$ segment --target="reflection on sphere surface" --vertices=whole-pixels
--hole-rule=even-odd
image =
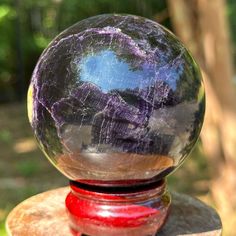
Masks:
[[[45,154],[58,169],[70,179],[75,180],[100,182],[156,180],[160,179],[178,167],[191,150],[199,135],[203,120],[205,103],[204,96],[204,91],[198,67],[189,53],[174,35],[158,24],[145,18],[127,15],[100,15],[82,21],[65,30],[50,43],[41,56],[34,71],[28,93],[28,110],[30,122],[40,146]]]

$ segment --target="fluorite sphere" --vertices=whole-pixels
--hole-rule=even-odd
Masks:
[[[92,17],[81,21],[67,29],[57,36],[43,52],[34,70],[28,93],[28,112],[31,125],[40,147],[51,162],[65,175],[72,180],[81,181],[95,184],[108,183],[126,183],[134,181],[155,181],[162,178],[179,166],[192,148],[198,137],[203,122],[205,101],[204,96],[204,90],[199,69],[192,57],[180,41],[169,31],[157,23],[142,17],[127,15],[108,14]]]

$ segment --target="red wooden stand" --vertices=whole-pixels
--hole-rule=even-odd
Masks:
[[[71,192],[67,195],[66,202],[66,206],[69,214],[71,231],[77,236],[83,235],[98,236],[110,235],[108,236],[119,236],[123,235],[130,236],[138,236],[155,235],[163,225],[168,215],[170,203],[170,196],[165,190],[166,185],[164,180],[147,185],[139,186],[111,187],[101,187],[88,185],[75,182],[70,182]]]

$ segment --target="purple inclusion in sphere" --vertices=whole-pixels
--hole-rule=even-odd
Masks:
[[[64,174],[72,180],[100,182],[123,182],[132,180],[153,181],[162,178],[179,166],[192,148],[199,135],[203,120],[205,103],[204,96],[204,91],[199,70],[190,54],[174,35],[158,24],[145,18],[127,15],[100,15],[82,21],[65,30],[50,43],[41,56],[34,71],[28,95],[29,117],[33,130],[41,148],[54,165]]]

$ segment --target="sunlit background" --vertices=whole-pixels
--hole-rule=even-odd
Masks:
[[[68,180],[53,168],[39,150],[35,141],[27,119],[26,108],[26,95],[29,82],[32,72],[41,52],[58,33],[79,20],[95,15],[105,13],[126,13],[144,16],[160,23],[176,33],[190,50],[201,67],[207,91],[207,106],[206,119],[201,138],[187,161],[172,175],[168,179],[170,189],[195,196],[216,208],[220,214],[224,225],[224,235],[228,236],[235,235],[236,213],[236,92],[235,88],[236,78],[235,74],[236,50],[236,0],[188,0],[72,0],[68,1],[64,0],[0,0],[0,7],[0,236],[6,235],[4,227],[6,216],[13,207],[28,197],[46,190],[66,185]]]

